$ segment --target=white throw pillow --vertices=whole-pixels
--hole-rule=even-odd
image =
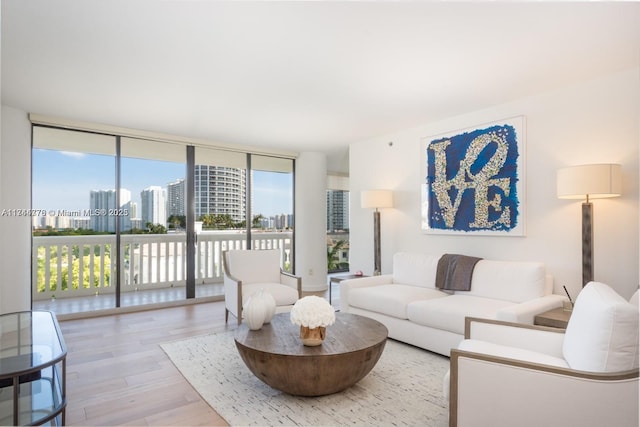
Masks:
[[[638,308],[628,302],[607,285],[596,282],[589,282],[578,296],[567,328],[563,345],[563,356],[572,369],[594,372],[618,372],[638,368],[639,313]]]

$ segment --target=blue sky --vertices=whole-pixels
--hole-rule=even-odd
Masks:
[[[83,210],[89,208],[89,194],[91,190],[115,189],[115,158],[111,156],[94,155],[37,149],[33,149],[33,174],[32,197],[34,209],[56,210]],[[122,187],[131,191],[132,201],[140,203],[140,191],[152,185],[157,185],[166,188],[166,184],[185,177],[185,164],[179,163],[122,158]],[[292,188],[291,175],[287,174],[254,171],[254,212],[267,216],[292,213]]]

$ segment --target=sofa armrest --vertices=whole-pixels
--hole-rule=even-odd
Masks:
[[[538,314],[551,310],[555,308],[562,307],[563,301],[567,300],[566,296],[551,294],[498,310],[496,314],[496,319],[511,322],[516,322],[530,324],[534,324],[534,317]]]
[[[468,426],[489,425],[494,427],[513,426],[516,419],[516,425],[529,426],[552,425],[595,425],[638,426],[638,370],[615,373],[591,373],[469,352],[452,349],[450,379],[450,426]],[[487,410],[491,408],[500,408],[500,410]]]
[[[291,274],[281,270],[280,275],[280,283],[291,287],[297,290],[298,294],[298,298],[302,298],[302,294],[301,281],[302,281],[301,277]]]
[[[467,317],[465,320],[465,339],[471,339],[489,342],[496,344],[528,350],[546,354],[554,357],[563,358],[562,348],[564,339],[564,330],[557,328],[553,328],[487,319]]]
[[[349,291],[353,289],[365,287],[378,286],[393,283],[393,276],[389,274],[383,275],[364,277],[343,280],[339,283],[340,287],[340,298],[341,310],[347,312],[348,310],[348,301]]]

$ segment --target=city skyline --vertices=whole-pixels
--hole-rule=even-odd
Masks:
[[[90,191],[95,190],[113,190],[115,186],[115,160],[113,156],[92,155],[40,149],[33,149],[33,157],[32,208],[50,211],[81,211],[90,207]],[[126,158],[122,158],[121,167],[121,188],[131,192],[131,201],[141,207],[141,192],[148,187],[159,186],[166,190],[167,185],[185,177],[185,165],[181,163]],[[253,212],[267,217],[292,213],[292,187],[291,178],[289,174],[253,171]]]

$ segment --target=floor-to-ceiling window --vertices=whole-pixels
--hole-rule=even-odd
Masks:
[[[348,177],[335,175],[328,176],[327,203],[327,269],[329,274],[349,271],[349,218],[350,194],[348,190]]]
[[[127,306],[172,301],[185,298],[186,272],[186,211],[185,194],[186,154],[185,147],[180,145],[132,138],[121,138],[120,149],[120,174],[121,202],[123,219],[120,234],[121,261],[123,265],[121,277],[121,306]]]
[[[203,295],[211,278],[223,277],[222,252],[231,249],[247,249],[246,217],[248,192],[246,175],[247,171],[247,154],[237,152],[198,147],[195,151],[194,166],[194,215],[196,223],[196,243],[195,276],[196,296]]]
[[[224,250],[246,248],[281,248],[283,268],[293,271],[293,160],[187,144],[33,125],[32,207],[41,206],[46,214],[33,219],[33,295],[34,307],[59,311],[64,303],[64,312],[76,312],[219,295],[223,292],[221,254]]]
[[[293,233],[295,224],[293,200],[294,190],[294,160],[252,154],[250,158],[251,170],[250,188],[251,186],[250,211],[252,249],[281,249],[282,268],[286,271],[293,272],[294,261],[293,256]]]
[[[66,300],[70,310],[77,312],[100,308],[111,308],[115,306],[115,299],[102,297],[114,293],[117,273],[115,227],[113,212],[120,207],[116,203],[116,138],[112,136],[44,127],[33,127],[32,172],[32,275],[32,299],[35,303],[46,304],[54,311],[61,301]]]

